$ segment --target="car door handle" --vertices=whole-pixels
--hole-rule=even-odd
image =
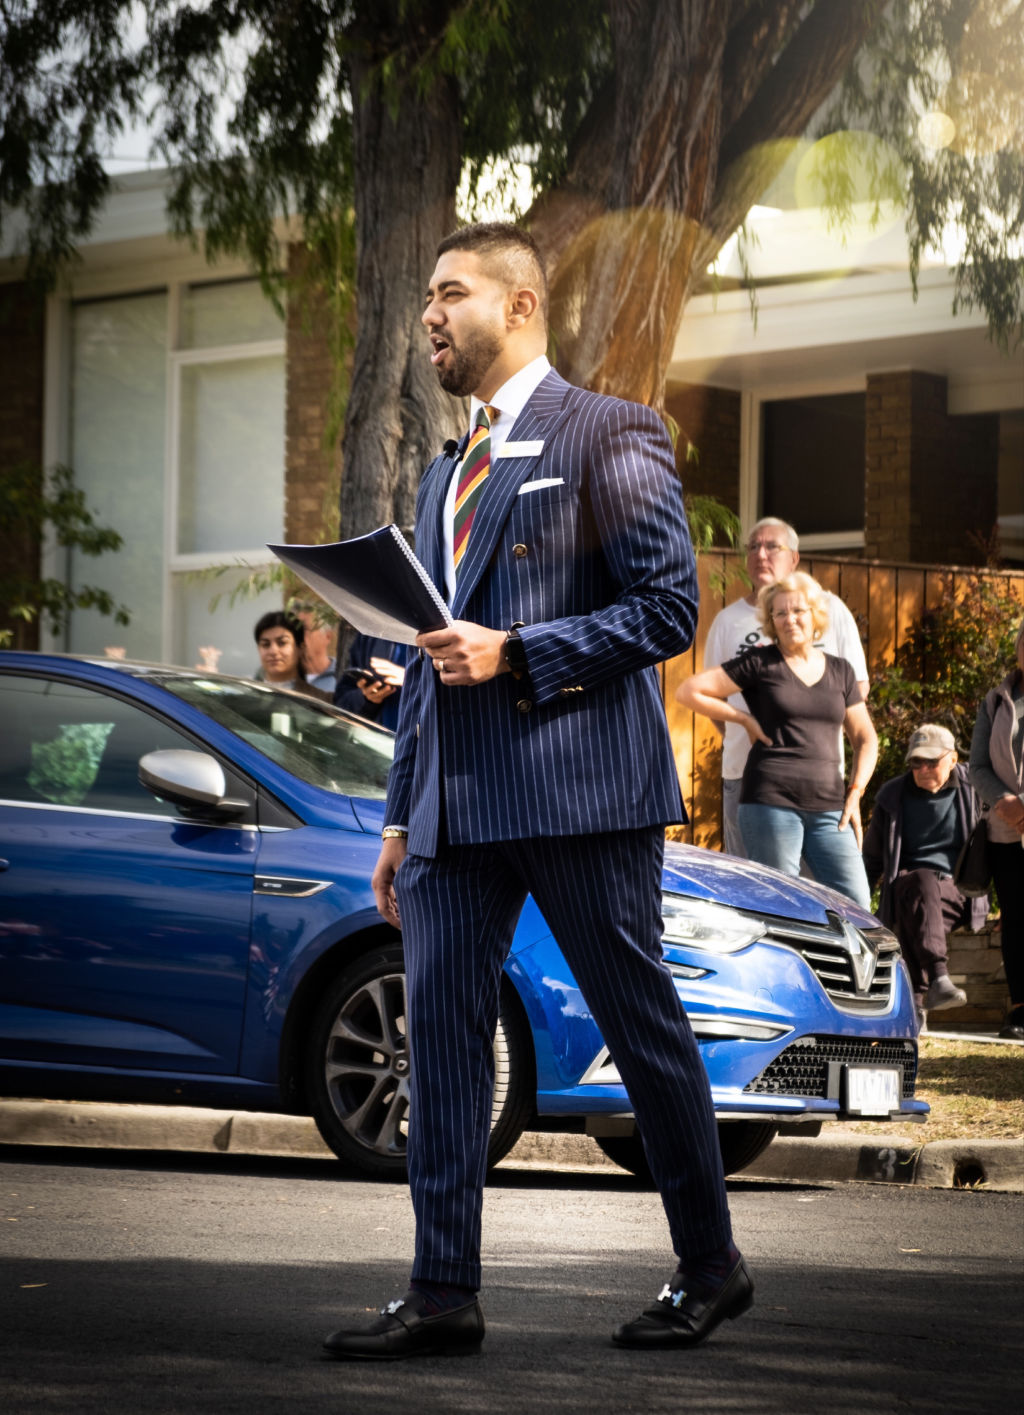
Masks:
[[[0,872],[6,871],[10,866],[10,861],[5,858],[0,858]]]

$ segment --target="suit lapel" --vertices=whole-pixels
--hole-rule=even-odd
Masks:
[[[460,442],[458,450],[454,457],[443,454],[433,462],[424,474],[417,511],[416,553],[443,598],[447,598],[443,527],[444,506],[450,481],[457,459],[461,457],[469,438],[467,434]]]
[[[539,457],[497,457],[494,461],[474,518],[465,559],[460,570],[452,606],[453,615],[458,618],[490,561],[520,487],[532,472],[541,477],[549,466],[551,455],[546,444],[560,422],[572,409],[567,404],[567,395],[573,387],[552,369],[542,381],[516,420],[509,434],[509,441],[543,440],[546,447]]]

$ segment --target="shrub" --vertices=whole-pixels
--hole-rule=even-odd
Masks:
[[[49,533],[57,546],[93,557],[121,548],[123,538],[115,529],[100,525],[86,503],[85,493],[75,484],[74,471],[66,465],[56,464],[44,478],[41,468],[28,461],[6,468],[0,478],[0,528],[3,536],[0,560],[0,620],[0,647],[23,646],[24,626],[45,618],[53,635],[61,635],[75,608],[91,608],[112,617],[117,624],[128,625],[130,612],[101,587],[84,584],[74,589],[57,577],[40,578],[34,564],[41,539]]]
[[[975,718],[982,699],[1015,665],[1014,642],[1024,608],[1014,594],[1013,581],[997,575],[980,575],[946,593],[940,603],[925,614],[896,654],[893,663],[873,667],[869,706],[879,737],[879,762],[864,803],[870,805],[880,784],[904,771],[906,746],[912,731],[925,722],[938,722],[951,730],[963,761],[968,757]]]

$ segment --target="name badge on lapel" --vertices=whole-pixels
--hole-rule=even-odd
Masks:
[[[536,457],[542,452],[544,445],[544,440],[536,440],[518,441],[506,440],[495,454],[498,458]]]

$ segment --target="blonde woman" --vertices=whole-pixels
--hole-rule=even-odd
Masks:
[[[807,574],[794,572],[759,591],[758,614],[770,643],[692,677],[678,689],[678,701],[717,722],[738,722],[753,744],[743,775],[738,819],[748,857],[796,877],[803,856],[817,881],[834,888],[868,910],[870,893],[861,856],[860,800],[877,760],[877,737],[850,663],[814,647],[828,623],[822,588]],[[850,781],[844,791],[840,728],[852,746]],[[728,697],[741,692],[750,711],[730,705]]]

